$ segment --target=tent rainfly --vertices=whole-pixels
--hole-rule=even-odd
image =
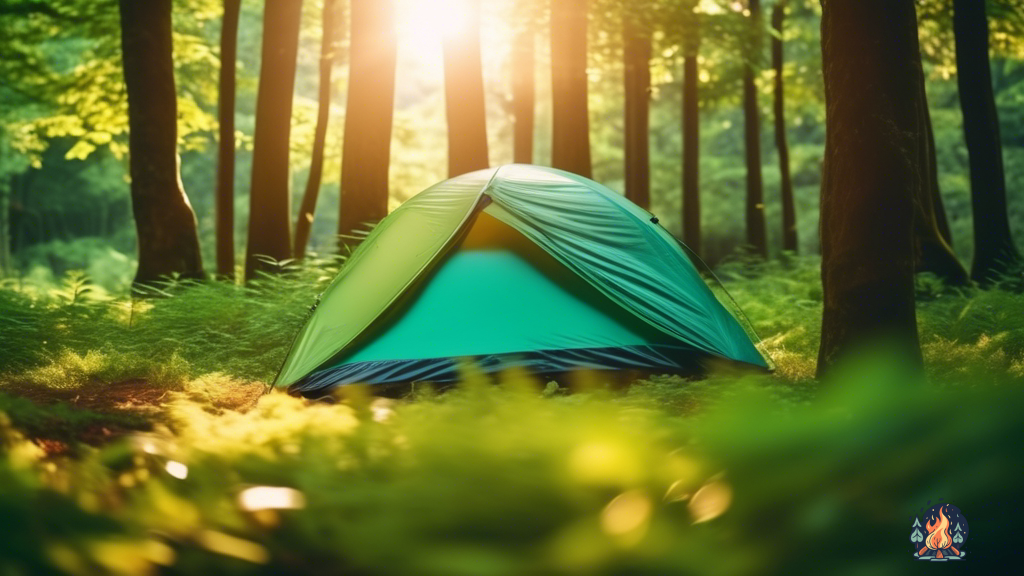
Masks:
[[[458,381],[460,363],[471,361],[488,374],[516,366],[541,375],[576,370],[634,370],[656,373],[695,373],[711,362],[723,360],[765,369],[769,367],[738,320],[730,314],[708,286],[682,245],[641,208],[595,181],[555,169],[529,165],[508,165],[461,175],[425,189],[381,221],[351,255],[298,334],[274,383],[293,393],[317,397],[340,385]]]

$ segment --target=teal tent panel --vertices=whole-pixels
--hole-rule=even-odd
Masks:
[[[513,250],[458,250],[444,263],[409,304],[400,306],[390,324],[378,330],[367,344],[337,361],[335,365],[374,361],[456,357],[549,350],[598,348],[676,343],[672,337],[629,313],[568,270],[554,278]]]
[[[527,165],[509,165],[498,169],[484,192],[494,200],[484,211],[519,231],[616,302],[690,347],[713,355],[764,367],[768,365],[741,326],[718,301],[676,241],[644,211],[613,191],[593,181],[564,171]]]
[[[335,279],[324,292],[319,306],[300,331],[275,381],[279,387],[292,384],[340,353],[381,316],[447,253],[472,218],[483,189],[493,176],[495,169],[469,173],[440,183],[427,189],[406,202],[374,228],[353,253]]]

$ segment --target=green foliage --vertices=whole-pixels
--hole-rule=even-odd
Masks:
[[[245,286],[216,283],[169,281],[147,298],[111,297],[102,290],[89,298],[90,285],[80,276],[71,276],[60,289],[49,289],[23,283],[20,290],[0,289],[0,350],[4,350],[0,373],[25,381],[73,386],[96,380],[109,382],[135,378],[177,386],[187,377],[210,372],[225,372],[242,378],[266,380],[272,378],[316,293],[332,278],[334,261],[313,261],[312,265],[277,276],[269,276]],[[17,280],[8,284],[17,289]]]
[[[4,54],[21,55],[0,61],[0,141],[0,181],[9,180],[15,265],[23,276],[32,276],[49,266],[57,277],[69,269],[87,269],[96,283],[111,291],[126,289],[134,243],[124,159],[119,159],[125,121],[120,80],[116,2],[52,2],[61,18],[42,13],[0,16],[13,33],[0,41]],[[764,47],[757,56],[740,54],[749,26],[741,1],[703,0],[698,2],[595,0],[591,2],[589,71],[592,150],[596,180],[623,189],[623,108],[621,40],[623,14],[649,30],[653,37],[651,132],[652,211],[675,233],[681,232],[681,74],[683,54],[697,41],[701,120],[700,176],[705,258],[715,265],[744,241],[742,220],[736,217],[744,202],[743,122],[739,108],[741,71],[747,62],[757,67],[762,123],[763,172],[770,246],[781,244],[779,174],[773,141],[767,19],[772,3],[764,2]],[[220,3],[212,0],[178,0],[175,4],[175,55],[181,110],[182,178],[197,214],[205,261],[214,262],[214,180],[216,169],[213,123],[216,107]],[[399,23],[400,40],[391,170],[392,207],[445,176],[446,136],[440,39],[415,21],[417,0],[404,0]],[[817,210],[824,132],[818,1],[788,0],[784,27],[786,111],[801,253],[817,251]],[[513,31],[531,25],[536,31],[536,163],[550,159],[550,84],[545,0],[484,0],[482,42],[491,164],[511,162],[509,57]],[[949,0],[918,2],[942,189],[958,255],[966,262],[972,255],[972,227],[967,163],[953,69]],[[1024,102],[1024,68],[1021,63],[1019,12],[1012,1],[991,3],[993,38],[993,82],[1001,117],[1011,226],[1019,239],[1024,229],[1024,125],[1016,112]],[[262,3],[243,2],[239,38],[237,125],[236,248],[245,245],[256,88],[260,63]],[[320,1],[304,2],[292,135],[293,207],[305,185],[316,112]],[[340,156],[347,75],[347,38],[337,48],[333,101],[322,189],[311,241],[312,251],[330,253],[336,245]],[[81,252],[75,241],[85,235],[105,239],[111,247]],[[128,257],[127,265],[113,263],[110,248]],[[84,160],[72,160],[84,147],[99,146]],[[26,170],[30,160],[43,168]]]
[[[22,547],[0,555],[4,567],[54,565],[59,572],[139,574],[155,564],[163,573],[322,573],[342,571],[366,574],[665,574],[877,573],[902,575],[913,560],[905,539],[911,517],[928,500],[948,500],[963,508],[978,536],[965,546],[975,564],[998,566],[1012,546],[1012,510],[997,508],[1015,494],[1022,390],[943,378],[946,390],[914,381],[896,367],[867,359],[843,375],[823,394],[794,391],[768,377],[715,379],[703,385],[661,379],[636,384],[626,396],[599,390],[544,398],[523,375],[507,374],[495,388],[473,376],[457,391],[398,403],[353,396],[346,405],[310,404],[275,393],[248,413],[211,414],[195,403],[178,401],[170,406],[173,430],[144,435],[48,469],[25,441],[16,440],[0,466],[21,470],[20,482],[6,482],[0,497],[4,509],[43,497],[63,504],[32,508],[36,518],[63,521],[23,523]],[[704,398],[711,400],[682,412],[679,407]]]
[[[504,574],[629,574],[904,573],[912,560],[905,539],[912,515],[929,500],[952,501],[964,510],[979,536],[965,546],[973,563],[1001,562],[1000,550],[1011,550],[1011,512],[997,504],[1013,499],[1019,466],[1020,412],[1024,407],[1024,311],[1018,295],[998,290],[958,292],[921,278],[919,320],[930,380],[926,383],[883,358],[864,358],[822,385],[812,380],[822,302],[816,258],[790,256],[765,264],[734,257],[719,267],[720,277],[761,335],[779,370],[772,377],[719,372],[698,382],[660,375],[612,392],[599,374],[580,374],[567,391],[514,372],[491,380],[468,369],[460,387],[440,395],[422,387],[401,402],[375,398],[366,389],[348,388],[332,403],[302,401],[274,391],[245,412],[229,410],[247,380],[270,380],[308,306],[332,275],[323,262],[292,266],[247,288],[221,283],[169,283],[156,295],[132,302],[91,291],[82,275],[69,276],[58,289],[38,290],[9,281],[0,291],[0,407],[11,423],[0,426],[0,511],[20,522],[20,532],[0,537],[0,570],[71,574],[219,573]],[[130,397],[134,388],[163,389],[151,431],[64,459],[50,460],[20,434],[64,441],[90,437],[98,427],[130,430],[148,427],[137,415],[80,408],[66,395]],[[44,393],[69,400],[40,407]]]

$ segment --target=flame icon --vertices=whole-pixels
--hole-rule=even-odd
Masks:
[[[951,546],[952,540],[949,534],[949,520],[944,513],[944,508],[939,508],[939,518],[933,522],[931,518],[926,525],[929,534],[925,541],[927,548],[934,550],[940,550]]]
[[[946,557],[960,558],[963,554],[953,545],[955,541],[958,545],[963,542],[963,538],[959,531],[959,524],[956,537],[950,537],[950,520],[946,512],[947,505],[939,507],[937,517],[930,518],[925,527],[929,534],[922,539],[925,545],[918,551],[917,556],[923,558],[929,550],[936,552],[933,559],[942,561]],[[919,531],[915,529],[915,531],[911,536],[911,541],[920,541]],[[915,526],[919,525],[915,520]]]

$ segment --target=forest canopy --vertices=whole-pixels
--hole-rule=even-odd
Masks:
[[[127,182],[127,99],[122,78],[117,2],[60,0],[46,3],[5,2],[2,69],[3,123],[0,178],[11,199],[10,243],[19,275],[60,276],[65,270],[95,266],[93,277],[110,290],[122,287],[131,276],[135,251]],[[759,56],[744,56],[744,4],[737,2],[628,2],[593,0],[588,10],[587,76],[593,174],[600,183],[625,191],[622,18],[633,19],[650,34],[650,205],[668,229],[682,236],[682,86],[687,43],[700,38],[695,60],[699,91],[702,257],[714,264],[747,242],[742,222],[733,217],[744,206],[745,183],[742,96],[743,70],[753,67],[763,127],[760,133],[767,243],[773,255],[782,249],[782,202],[771,118],[773,77],[769,41],[774,38],[767,13],[763,19],[763,42]],[[397,52],[392,140],[388,175],[390,208],[447,176],[443,34],[461,25],[457,3],[401,0],[395,9]],[[209,0],[174,0],[173,50],[182,182],[195,211],[204,263],[214,263],[215,198],[221,3]],[[544,2],[482,1],[480,31],[488,161],[496,166],[513,161],[513,40],[527,26],[534,41],[535,112],[532,157],[537,164],[551,162],[550,48]],[[785,109],[800,252],[817,251],[817,208],[824,135],[824,115],[817,2],[789,1],[783,30]],[[968,262],[972,251],[966,148],[960,128],[950,0],[919,1],[921,45],[936,143],[937,171],[957,254]],[[1015,113],[1024,97],[1020,11],[1008,2],[994,2],[990,11],[993,85],[1001,122],[1008,190],[1021,188],[1023,132]],[[242,2],[238,30],[234,244],[239,253],[245,245],[263,21],[261,2]],[[335,250],[350,45],[348,3],[339,2],[331,60],[331,93],[320,195],[308,247],[324,255]],[[322,1],[303,2],[288,161],[294,223],[308,179],[316,128],[323,13]],[[1020,223],[1024,209],[1014,194],[1007,203],[1011,221]]]

